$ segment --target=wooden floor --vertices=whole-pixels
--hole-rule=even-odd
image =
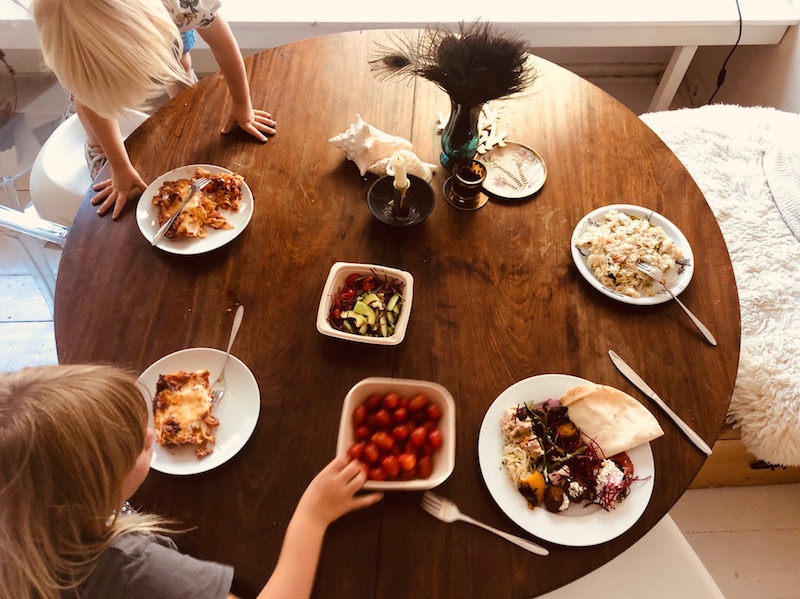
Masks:
[[[671,511],[671,515],[727,599],[800,599],[800,496],[800,484],[772,484],[752,486],[688,490]],[[12,240],[0,233],[0,370],[14,370],[28,365],[57,363],[52,318],[33,279],[28,273]],[[617,78],[594,81],[638,114],[645,112],[656,86],[656,81]],[[47,252],[55,271],[58,265],[59,249],[48,247]],[[676,105],[690,106],[687,96],[677,98]],[[646,599],[647,593],[635,592],[631,595]]]

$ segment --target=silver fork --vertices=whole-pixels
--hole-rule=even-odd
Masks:
[[[529,541],[494,528],[476,520],[462,513],[454,502],[430,492],[425,492],[423,496],[421,505],[424,510],[440,520],[447,523],[451,523],[455,521],[463,521],[477,526],[494,533],[512,543],[530,552],[540,555],[545,556],[549,555],[549,551],[542,547]]]
[[[244,307],[240,304],[237,309],[234,319],[227,348],[227,352],[219,375],[215,382],[212,384],[210,392],[211,396],[211,407],[215,406],[222,398],[226,391],[227,385],[224,379],[225,370],[231,351],[232,346],[241,324],[244,313]]]
[[[175,212],[167,221],[156,233],[151,243],[151,246],[155,246],[158,242],[167,232],[177,218],[180,213],[192,197],[206,186],[210,182],[210,178],[199,178],[191,183],[187,194],[183,201]]]
[[[713,347],[718,343],[710,331],[677,297],[668,286],[663,272],[658,268],[646,263],[641,262],[636,265],[639,270],[661,284],[669,294],[679,305],[690,318]]]

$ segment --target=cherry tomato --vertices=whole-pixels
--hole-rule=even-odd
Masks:
[[[395,392],[390,392],[385,395],[383,401],[383,405],[387,410],[391,411],[395,410],[398,406],[399,402],[399,397]]]
[[[425,442],[427,438],[427,431],[422,427],[417,427],[411,432],[408,443],[412,448],[418,448],[422,446]]]
[[[377,412],[381,408],[382,404],[382,397],[378,394],[372,394],[365,400],[364,404],[368,412],[372,413]]]
[[[368,274],[364,279],[364,280],[361,284],[361,288],[364,293],[368,292],[375,288],[374,276]]]
[[[634,469],[632,462],[626,452],[622,452],[610,458],[624,473],[627,476],[632,476]]]
[[[404,441],[408,438],[409,434],[409,428],[403,424],[399,424],[392,429],[392,435],[396,440],[400,442]]]
[[[417,456],[413,453],[407,452],[400,455],[398,459],[399,461],[400,467],[405,473],[412,470],[416,467],[417,461]]]
[[[380,453],[378,447],[374,443],[370,442],[365,445],[362,454],[362,460],[368,464],[374,464],[378,459]]]
[[[428,456],[424,456],[418,460],[417,467],[417,475],[421,478],[426,479],[431,475],[433,467],[431,458]]]
[[[381,467],[385,474],[387,479],[391,479],[396,478],[399,472],[400,468],[399,462],[397,458],[393,455],[388,456],[384,457],[381,463]]]
[[[366,443],[362,441],[363,442],[358,442],[353,444],[348,450],[348,456],[352,459],[360,459],[361,456]]]
[[[376,467],[369,470],[368,475],[368,479],[380,481],[386,480],[386,476],[381,467]]]
[[[435,422],[441,417],[442,413],[441,409],[438,405],[434,404],[430,404],[427,408],[427,415],[428,419]]]
[[[408,411],[406,407],[401,406],[396,409],[392,414],[392,418],[395,423],[402,424],[407,422],[408,418]]]
[[[412,398],[409,403],[409,410],[413,412],[417,412],[425,408],[428,404],[428,399],[424,394],[419,394]]]
[[[426,440],[424,444],[418,451],[421,455],[429,456],[436,452],[436,448],[431,444],[429,440]]]
[[[419,410],[421,411],[411,412],[411,420],[418,425],[422,425],[428,422],[426,410]]]
[[[441,433],[438,429],[434,428],[428,432],[428,443],[430,443],[433,448],[437,449],[442,446],[443,442],[443,438]]]
[[[358,427],[362,425],[366,422],[367,415],[367,411],[365,405],[361,405],[354,410],[352,417],[353,426]]]
[[[370,428],[365,425],[357,427],[354,431],[354,435],[357,441],[363,441],[369,438],[371,434]]]
[[[370,441],[385,453],[391,451],[395,444],[394,438],[391,435],[384,431],[378,431],[372,435]]]
[[[416,467],[409,470],[401,470],[399,477],[399,479],[405,481],[412,480],[417,478],[417,471]]]
[[[347,289],[339,295],[338,300],[340,308],[344,304],[351,306],[354,301],[356,296],[356,292],[352,289]]]
[[[409,402],[408,398],[404,397],[400,397],[398,407],[401,408],[407,408]]]
[[[388,429],[392,422],[392,419],[390,413],[384,409],[381,409],[372,415],[368,419],[369,425],[374,429],[379,429],[383,430]]]
[[[363,277],[363,275],[356,273],[352,273],[346,277],[345,282],[345,286],[352,287],[356,286]]]

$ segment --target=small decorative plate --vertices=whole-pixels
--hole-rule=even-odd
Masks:
[[[529,147],[513,142],[506,142],[504,146],[497,146],[477,159],[487,167],[488,172],[483,185],[484,190],[498,197],[506,199],[523,199],[531,196],[540,190],[544,184],[547,176],[546,166],[540,155]]]

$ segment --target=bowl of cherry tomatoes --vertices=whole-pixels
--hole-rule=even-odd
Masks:
[[[369,475],[364,489],[413,491],[430,489],[439,485],[449,477],[455,467],[455,403],[449,391],[437,383],[419,380],[372,377],[361,381],[351,388],[344,400],[337,443],[337,454],[345,453],[365,464]]]
[[[359,263],[337,262],[331,268],[324,286],[318,310],[316,326],[319,332],[325,335],[356,342],[390,346],[400,344],[405,336],[410,316],[413,297],[413,277],[409,272],[387,266]]]

